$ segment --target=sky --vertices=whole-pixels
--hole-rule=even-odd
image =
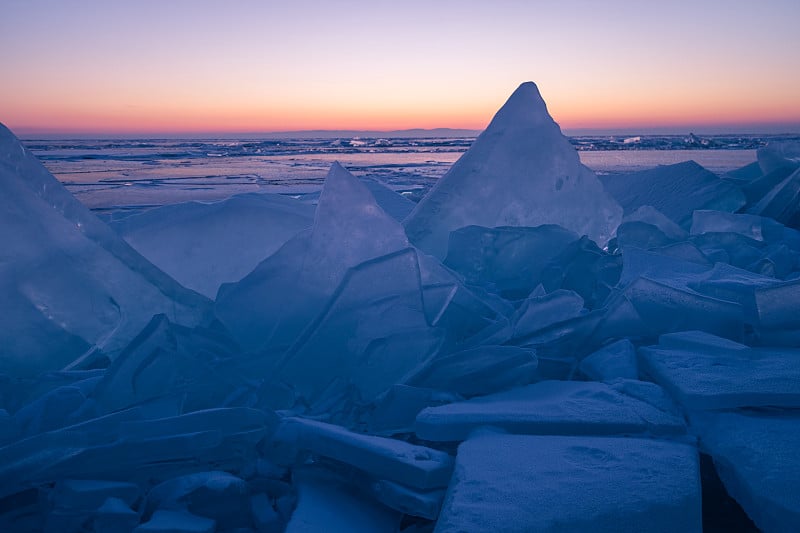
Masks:
[[[520,82],[536,81],[552,115],[566,131],[613,130],[635,131],[800,132],[800,0],[551,1],[547,0],[351,0],[2,0],[0,9],[0,120],[18,134],[56,133],[139,134],[290,131],[316,129],[483,128]]]

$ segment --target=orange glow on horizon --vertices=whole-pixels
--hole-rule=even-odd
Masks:
[[[155,102],[124,107],[102,106],[87,108],[62,103],[58,106],[42,106],[0,118],[8,127],[23,134],[42,133],[108,134],[255,133],[313,130],[358,130],[381,131],[444,128],[483,130],[503,102],[470,106],[419,105],[413,109],[407,106],[395,108],[372,106],[357,107],[332,105],[329,109],[323,105],[298,107],[280,106],[255,106],[249,109],[244,106],[189,106]],[[729,126],[755,124],[800,124],[800,105],[772,102],[759,106],[739,106],[736,113],[731,113],[731,102],[710,101],[666,102],[594,100],[588,101],[550,99],[545,95],[550,113],[563,129],[593,129],[648,128],[690,126]]]

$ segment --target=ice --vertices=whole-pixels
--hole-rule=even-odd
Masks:
[[[321,531],[364,533],[389,533],[398,531],[401,515],[380,504],[365,499],[335,476],[327,472],[305,469],[297,473],[298,495],[298,503],[286,528],[286,533],[301,533]]]
[[[191,202],[158,207],[110,224],[137,251],[183,285],[213,299],[221,284],[238,281],[250,272],[262,261],[274,253],[289,239],[313,223],[314,207],[295,199],[275,194],[250,193],[236,196],[214,203]]]
[[[800,167],[800,142],[794,141],[773,141],[763,147],[758,149],[757,154],[758,163],[763,173],[766,174],[785,167],[796,168]]]
[[[94,519],[92,525],[94,533],[114,533],[122,531],[132,531],[137,525],[140,519],[139,514],[130,508],[130,506],[118,498],[108,497],[101,507],[96,510]]]
[[[223,285],[219,292],[215,308],[216,315],[246,349],[256,350],[267,345],[286,349],[321,310],[343,280],[348,270],[366,261],[409,248],[409,244],[402,226],[380,208],[365,185],[335,162],[327,175],[317,208],[313,227],[310,232],[304,232],[291,239],[277,252],[262,262],[249,274],[238,283]]]
[[[638,369],[636,359],[636,350],[632,343],[626,338],[605,346],[582,360],[579,366],[580,371],[592,380],[608,382],[618,379],[638,379]]]
[[[243,378],[233,379],[229,376],[235,369],[234,355],[237,351],[235,344],[222,333],[203,328],[190,329],[173,324],[163,315],[157,315],[110,366],[91,395],[101,412],[109,412],[167,396],[181,396],[184,409],[193,410],[218,406],[237,385],[241,386]]]
[[[785,328],[800,329],[800,279],[786,282],[755,287],[753,291],[754,301],[759,325],[770,329]]]
[[[800,407],[800,368],[797,364],[800,353],[798,349],[761,348],[743,349],[737,343],[727,350],[728,342],[721,339],[719,341],[711,340],[709,350],[701,343],[697,346],[686,345],[674,347],[661,345],[640,348],[638,352],[640,368],[671,393],[678,403],[691,410],[725,409],[729,408],[769,406]]]
[[[580,316],[584,309],[584,301],[582,297],[573,291],[560,289],[541,296],[532,296],[524,301],[513,318],[513,338],[520,339],[561,322]]]
[[[416,251],[408,249],[364,263],[348,272],[340,287],[320,314],[291,348],[282,357],[275,369],[275,377],[293,389],[299,400],[311,406],[326,397],[352,390],[361,401],[371,401],[394,384],[403,383],[422,365],[436,354],[443,341],[442,330],[429,326],[423,302]]]
[[[292,450],[303,450],[353,466],[378,479],[386,479],[412,488],[426,490],[445,487],[451,475],[453,464],[452,458],[446,453],[422,446],[410,444],[404,441],[356,433],[336,425],[297,417],[289,417],[284,419],[275,437],[277,442],[290,445]]]
[[[370,191],[378,204],[384,211],[398,221],[404,220],[414,208],[416,204],[404,196],[396,192],[375,178],[365,177],[360,179],[367,187]]]
[[[599,177],[608,191],[622,206],[626,215],[632,213],[643,206],[651,206],[686,230],[690,228],[693,211],[697,209],[709,209],[730,212],[735,212],[745,204],[745,197],[738,187],[726,182],[693,161],[657,167],[653,169],[632,173],[603,175]]]
[[[273,433],[278,421],[274,414],[250,408],[219,408],[145,421],[141,409],[125,410],[60,429],[26,438],[0,449],[0,497],[15,493],[27,487],[64,479],[92,478],[106,480],[124,480],[129,482],[161,480],[191,471],[199,464],[209,464],[236,469],[253,460],[256,443]]]
[[[455,470],[436,529],[436,533],[473,531],[536,532],[608,532],[628,531],[701,532],[700,482],[697,453],[693,447],[684,444],[632,438],[536,436],[481,434],[471,438],[459,447]]]
[[[601,435],[639,433],[675,434],[684,432],[683,421],[673,415],[663,412],[644,402],[622,394],[601,382],[543,381],[535,384],[492,395],[474,398],[468,401],[427,408],[418,415],[415,431],[420,438],[431,441],[464,441],[472,431],[483,426],[495,427],[513,433],[543,435]]]
[[[426,407],[445,404],[461,399],[459,395],[429,388],[398,384],[393,386],[379,399],[367,420],[367,429],[369,433],[381,436],[388,436],[405,433],[412,433],[415,420],[418,413]],[[515,376],[511,379],[518,380],[519,376]]]
[[[410,383],[418,386],[446,391],[468,397],[488,394],[532,382],[536,377],[537,361],[535,350],[511,346],[499,346],[485,345],[478,348],[473,348],[437,357],[410,379]]]
[[[216,530],[216,524],[213,520],[194,515],[188,512],[176,511],[166,511],[160,510],[153,514],[151,519],[134,529],[134,533],[214,533]]]
[[[205,298],[181,286],[142,257],[73,197],[19,142],[9,130],[0,124],[0,241],[3,250],[0,254],[0,339],[3,350],[0,359],[0,372],[21,376],[30,376],[63,368],[85,354],[98,351],[113,359],[157,312],[165,313],[178,323],[196,325],[205,319],[210,304]]]
[[[708,210],[696,210],[693,214],[691,230],[692,235],[696,235],[711,232],[733,232],[758,241],[765,241],[763,225],[767,225],[780,226],[773,221],[759,216],[740,214],[734,214]]]
[[[800,169],[797,169],[785,179],[779,183],[770,191],[756,204],[748,209],[749,213],[770,217],[785,225],[795,228],[800,228]]]
[[[630,213],[623,217],[623,223],[628,222],[642,222],[654,226],[660,230],[668,239],[677,241],[686,239],[688,235],[686,231],[676,223],[655,208],[649,205],[642,205]]]
[[[692,417],[692,422],[699,432],[701,448],[713,457],[715,466],[727,490],[738,502],[760,530],[767,532],[789,532],[795,530],[800,521],[800,462],[796,453],[800,446],[800,420],[795,413],[764,413],[730,412],[726,413],[706,413]]]
[[[442,259],[446,256],[450,232],[472,225],[488,227],[509,226],[538,226],[544,224],[558,224],[580,235],[586,234],[602,246],[610,239],[621,217],[620,207],[607,194],[593,172],[581,164],[577,153],[550,116],[535,84],[527,81],[515,91],[471,147],[450,169],[420,202],[404,222],[410,240],[422,250]]]
[[[386,480],[380,480],[370,485],[372,495],[380,502],[407,515],[420,517],[432,520],[436,519],[439,513],[445,493],[445,488],[426,491],[414,490],[402,485]]]
[[[536,227],[508,227],[486,228],[472,225],[458,229],[450,234],[445,265],[462,275],[468,284],[482,286],[510,300],[525,298],[543,280],[546,270],[571,243],[578,240],[578,235],[559,226],[547,225]]]
[[[186,511],[194,515],[213,520],[220,529],[229,530],[237,528],[251,527],[249,489],[245,481],[227,472],[208,471],[189,474],[162,482],[151,489],[144,504],[144,519],[148,518],[160,510],[177,511]]]
[[[141,488],[136,484],[127,482],[80,479],[64,479],[57,482],[50,496],[51,503],[62,508],[93,510],[101,507],[108,498],[114,498],[119,500],[129,507],[135,504],[141,495]]]

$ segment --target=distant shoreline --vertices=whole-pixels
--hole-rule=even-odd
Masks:
[[[378,130],[309,130],[270,132],[245,132],[155,133],[24,133],[17,136],[22,140],[256,140],[364,138],[368,139],[429,138],[476,138],[483,130],[444,128],[430,129]],[[800,136],[800,126],[792,126],[785,128],[765,127],[761,130],[754,129],[749,131],[716,127],[705,129],[676,128],[608,129],[563,129],[564,136],[574,138],[611,136],[615,137],[660,136],[666,137],[695,135],[702,136],[736,136],[749,137]]]

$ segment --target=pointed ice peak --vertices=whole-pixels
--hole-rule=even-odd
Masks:
[[[582,235],[587,235],[601,245],[607,243],[620,221],[623,210],[605,191],[593,172],[581,164],[578,154],[549,114],[537,87],[531,81],[520,85],[473,144],[417,205],[404,222],[409,240],[420,249],[441,259],[445,257],[451,232],[470,225],[492,228],[502,226],[534,227],[544,224],[556,224]]]
[[[327,270],[326,277],[335,277],[337,284],[347,269],[367,260],[405,248],[409,245],[403,226],[380,207],[367,186],[338,163],[333,163],[324,183],[316,211],[309,252],[309,257],[317,258],[312,261],[315,269],[320,264],[325,264]]]
[[[553,120],[547,110],[546,104],[541,95],[535,83],[529,81],[521,84],[513,93],[495,115],[487,129],[490,132],[500,128],[505,129],[510,128],[515,129],[546,125],[548,126],[555,125]]]

